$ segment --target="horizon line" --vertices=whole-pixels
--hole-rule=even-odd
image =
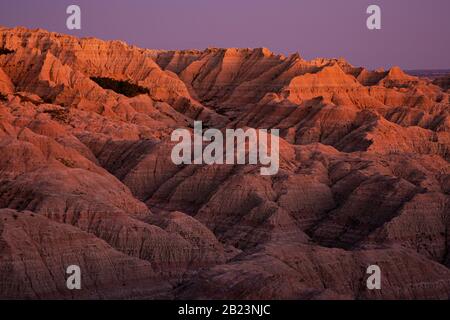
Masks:
[[[316,56],[313,58],[309,59],[302,56],[299,51],[288,53],[278,53],[268,47],[263,46],[259,47],[231,47],[209,46],[202,48],[182,48],[174,49],[152,48],[130,43],[125,39],[105,39],[98,36],[91,35],[89,36],[78,36],[74,34],[67,33],[56,31],[52,31],[42,27],[28,27],[23,25],[9,26],[0,23],[0,29],[25,29],[31,31],[42,31],[75,38],[80,39],[95,39],[106,42],[122,42],[131,47],[135,47],[142,50],[164,51],[168,52],[173,51],[173,52],[180,51],[205,51],[210,49],[227,50],[227,49],[248,50],[266,49],[276,56],[283,56],[287,58],[293,55],[299,55],[300,58],[306,61],[310,61],[320,59],[338,60],[343,59],[354,67],[364,68],[371,71],[374,71],[378,69],[382,69],[389,70],[395,67],[400,67],[404,72],[425,71],[441,71],[450,72],[450,66],[441,68],[407,68],[401,67],[395,64],[392,64],[388,66],[382,66],[371,68],[361,65],[354,65],[346,57],[320,56]]]

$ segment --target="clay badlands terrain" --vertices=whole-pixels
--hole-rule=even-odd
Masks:
[[[373,71],[351,65],[343,59],[318,59],[307,61],[297,54],[281,56],[264,49],[208,49],[201,51],[167,51],[139,49],[118,41],[106,42],[91,38],[82,39],[38,30],[0,28],[0,299],[88,298],[161,299],[450,299],[450,107],[449,79],[431,80],[408,75],[399,68]],[[212,128],[280,128],[280,169],[277,175],[261,176],[257,165],[174,165],[171,160],[171,132],[178,128],[191,128],[195,119]],[[66,289],[66,267],[75,264],[82,268],[82,291]],[[367,266],[377,264],[382,270],[382,290],[366,289]]]

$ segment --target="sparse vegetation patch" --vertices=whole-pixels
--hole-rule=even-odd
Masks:
[[[99,77],[91,77],[91,79],[103,88],[106,89],[112,90],[117,93],[124,95],[128,97],[132,97],[143,94],[150,94],[148,89],[131,83],[127,81],[121,81],[109,78]]]

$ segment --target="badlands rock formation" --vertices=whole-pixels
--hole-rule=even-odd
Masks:
[[[443,89],[448,91],[450,88],[450,75],[448,75],[443,77],[435,79],[433,83],[443,88]]]
[[[91,38],[81,39],[40,30],[0,28],[0,265],[0,299],[91,298],[178,299],[182,298],[255,299],[450,299],[450,96],[445,79],[435,81],[409,76],[399,68],[373,71],[352,66],[343,59],[319,59],[307,61],[296,54],[287,57],[262,49],[209,49],[202,51],[163,51],[139,49],[118,41],[106,42]],[[194,120],[202,120],[207,128],[280,128],[280,170],[276,176],[260,176],[258,165],[173,165],[170,156],[173,145],[169,136],[175,128],[192,128]],[[94,79],[105,78],[144,88],[147,93],[130,97],[101,86]],[[66,267],[73,264],[81,266],[84,287],[79,292],[66,289]],[[367,266],[377,264],[382,269],[382,290],[367,290]]]

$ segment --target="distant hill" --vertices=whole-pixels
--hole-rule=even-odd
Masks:
[[[450,69],[435,69],[429,70],[423,69],[425,70],[406,70],[406,74],[407,73],[414,76],[421,77],[425,77],[430,79],[434,79],[442,77],[448,75],[450,75]]]

